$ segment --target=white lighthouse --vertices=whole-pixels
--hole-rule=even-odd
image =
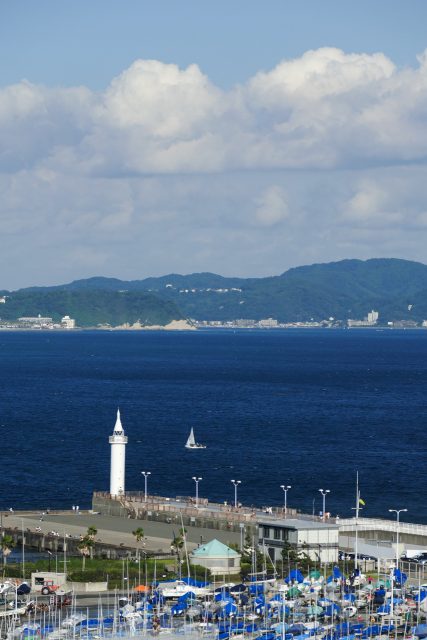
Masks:
[[[111,446],[110,482],[110,495],[115,496],[123,494],[125,490],[125,451],[128,440],[127,436],[125,436],[120,417],[120,411],[118,408],[117,413],[117,417],[113,433],[109,438],[109,442]]]

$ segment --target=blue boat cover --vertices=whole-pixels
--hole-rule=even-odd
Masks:
[[[396,581],[397,582],[403,585],[407,580],[407,575],[400,570],[401,569],[394,568],[393,573],[394,576]]]
[[[413,634],[419,638],[426,638],[427,636],[427,624],[419,624],[414,628],[413,633]]]
[[[200,581],[196,580],[190,577],[184,577],[186,578],[182,578],[182,581],[186,583],[187,585],[202,588],[208,586],[209,586],[210,582]]]
[[[291,582],[296,581],[299,583],[303,583],[304,581],[304,577],[300,571],[296,569],[297,570],[291,570],[289,574],[284,580],[288,585]]]

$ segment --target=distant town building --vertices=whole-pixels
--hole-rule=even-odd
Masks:
[[[66,329],[74,329],[76,325],[76,323],[75,319],[69,318],[71,317],[67,315],[63,317],[61,321],[61,326]]]
[[[422,327],[423,327],[427,328],[427,320],[424,320],[422,323]]]
[[[367,327],[374,326],[377,324],[379,316],[379,312],[373,310],[368,313],[366,317],[362,320],[350,319],[347,320],[348,327]]]
[[[256,323],[257,322],[253,319],[237,319],[231,323],[234,326],[240,328],[251,328],[255,327]]]
[[[419,325],[416,321],[410,320],[397,320],[399,321],[394,321],[393,324],[394,328],[415,328]]]
[[[50,317],[42,317],[40,314],[36,317],[22,317],[18,318],[18,322],[24,324],[40,326],[48,325],[52,324],[52,318]]]
[[[263,328],[271,328],[278,327],[278,323],[277,319],[269,318],[265,319],[262,319],[258,321],[258,327]]]
[[[372,310],[372,311],[368,313],[367,318],[368,323],[372,324],[376,324],[378,320],[379,317],[379,313],[376,311]]]
[[[2,304],[6,303],[6,296],[2,296],[4,297],[0,297],[0,303],[4,303]]]

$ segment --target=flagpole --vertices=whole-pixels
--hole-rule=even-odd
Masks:
[[[359,569],[358,568],[358,528],[359,506],[360,497],[359,486],[359,480],[358,471],[357,469],[356,478],[356,508],[355,512],[356,516],[355,527],[355,570]]]

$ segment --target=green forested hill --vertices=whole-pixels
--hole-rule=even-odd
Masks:
[[[367,261],[351,260],[293,268],[280,275],[262,278],[227,278],[212,273],[176,274],[130,281],[99,277],[76,281],[59,287],[25,289],[12,294],[6,305],[8,311],[26,308],[25,315],[30,315],[29,300],[35,313],[54,315],[55,305],[60,302],[58,315],[67,313],[76,317],[80,324],[95,324],[99,322],[121,323],[144,317],[146,307],[156,317],[168,318],[172,315],[203,320],[232,320],[240,318],[258,319],[272,317],[284,322],[295,321],[320,320],[331,317],[341,320],[364,317],[371,309],[379,310],[381,322],[412,319],[418,322],[427,318],[427,266],[421,263],[397,259],[372,259]],[[0,315],[5,317],[1,308]]]
[[[146,292],[122,292],[85,289],[80,291],[59,288],[54,290],[22,290],[8,294],[6,304],[2,304],[0,308],[0,317],[4,320],[14,320],[22,316],[34,316],[39,315],[51,317],[58,322],[64,315],[68,315],[76,319],[79,326],[93,326],[106,323],[116,326],[126,322],[133,323],[139,320],[142,324],[153,325],[164,325],[175,319],[182,319],[182,314],[172,301],[165,300]]]

